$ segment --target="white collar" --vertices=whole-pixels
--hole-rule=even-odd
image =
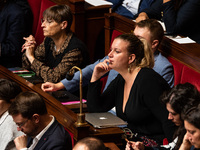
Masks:
[[[3,112],[5,113],[1,116],[0,121],[0,125],[4,122],[9,115],[8,111],[5,111],[7,112]]]
[[[37,138],[38,142],[44,134],[49,128],[53,123],[55,119],[54,116],[50,115],[52,118],[51,122],[37,135],[34,139]]]

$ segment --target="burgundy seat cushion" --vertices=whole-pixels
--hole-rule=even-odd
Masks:
[[[41,19],[43,15],[43,11],[50,7],[51,6],[55,5],[57,4],[49,0],[28,0],[30,6],[33,13],[33,27],[32,31],[33,35],[35,38],[38,45],[42,43],[44,39],[43,31],[41,25]]]
[[[35,35],[37,28],[39,17],[41,4],[41,0],[28,0],[28,2],[31,8],[33,15],[33,23],[32,32],[34,36],[35,36]]]
[[[179,83],[184,83],[188,82],[192,84],[197,87],[197,88],[200,92],[200,73],[199,73],[192,69],[186,66],[184,66],[183,69],[181,78],[181,82]]]
[[[111,38],[110,47],[112,43],[114,39],[114,38],[122,34],[122,33],[116,30],[113,30],[112,37]]]
[[[176,85],[180,83],[181,82],[182,70],[184,65],[178,61],[173,58],[169,57],[168,58],[168,59],[173,66],[174,70],[174,85]]]

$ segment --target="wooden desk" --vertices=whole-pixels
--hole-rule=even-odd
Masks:
[[[113,143],[104,143],[104,145],[112,150],[121,150]]]
[[[180,44],[166,37],[165,36],[159,48],[160,51],[167,57],[169,56],[177,60],[187,66],[200,73],[200,44],[196,43],[184,44]]]
[[[104,48],[105,50],[104,41],[104,36],[105,38],[104,31],[105,22],[104,15],[105,13],[109,13],[109,9],[112,7],[110,5],[96,6],[92,6],[86,3],[85,6],[86,10],[85,17],[86,18],[85,23],[85,42],[88,48],[90,57],[91,59],[91,63],[92,63],[98,59],[100,59],[104,57]]]
[[[19,84],[21,87],[23,91],[32,91],[36,92],[42,96],[46,103],[48,113],[54,115],[58,121],[60,123],[67,129],[74,134],[74,138],[75,142],[83,138],[88,136],[92,136],[97,137],[101,139],[105,142],[113,142],[120,145],[122,142],[121,138],[122,138],[123,131],[119,128],[96,129],[92,127],[92,126],[88,124],[85,126],[78,127],[75,124],[77,117],[77,116],[74,112],[63,105],[57,100],[49,94],[43,91],[37,86],[33,84],[21,77],[13,73],[6,68],[2,66],[0,66],[0,78],[5,78],[13,81]]]

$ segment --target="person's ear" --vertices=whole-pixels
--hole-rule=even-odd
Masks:
[[[133,63],[136,57],[135,54],[130,54],[129,57],[129,64]]]
[[[38,114],[34,114],[32,117],[32,120],[36,123],[38,123],[40,120],[40,116]]]
[[[157,40],[153,40],[151,47],[154,52],[157,48],[159,44],[159,41]]]
[[[66,29],[68,24],[67,21],[63,21],[61,24],[61,29]]]

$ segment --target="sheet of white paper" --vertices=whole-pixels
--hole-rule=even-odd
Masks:
[[[112,5],[112,3],[104,0],[86,0],[84,1],[94,6],[108,5]]]
[[[161,25],[162,26],[164,31],[166,31],[166,28],[164,22],[158,21]]]
[[[180,44],[184,44],[193,43],[197,43],[188,37],[183,37],[183,38],[179,36],[173,37],[167,36],[167,37]]]

